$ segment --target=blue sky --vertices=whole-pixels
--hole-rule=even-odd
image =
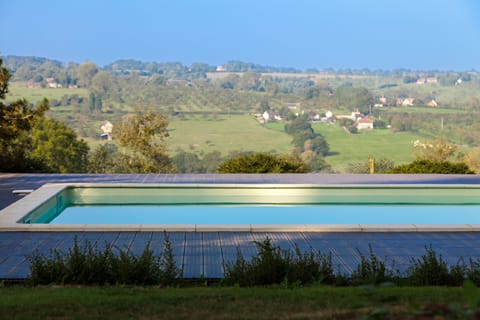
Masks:
[[[480,69],[480,1],[476,0],[245,0],[137,0],[133,1],[111,0],[52,0],[48,1],[30,0],[0,0],[0,55],[22,55],[47,57],[66,62],[82,62],[89,60],[103,66],[118,59],[132,58],[147,61],[177,61],[187,64],[202,62],[218,65],[230,60],[239,60],[262,64],[303,68],[353,68],[390,69],[397,68],[459,70]]]

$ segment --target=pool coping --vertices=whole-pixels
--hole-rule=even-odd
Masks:
[[[339,185],[309,184],[201,184],[174,184],[170,183],[158,184],[126,183],[119,184],[109,183],[53,183],[44,185],[23,198],[0,211],[0,232],[16,231],[29,232],[116,232],[120,231],[131,232],[152,232],[157,231],[180,232],[476,232],[480,231],[480,224],[323,224],[319,225],[293,224],[200,224],[93,224],[67,224],[61,225],[39,224],[30,224],[18,223],[26,214],[35,209],[46,200],[54,196],[66,188],[73,187],[141,187],[152,188],[159,187],[170,188],[174,187],[183,188],[283,188],[317,188],[321,187],[330,188],[430,188],[476,188],[476,186],[465,184],[346,184]]]

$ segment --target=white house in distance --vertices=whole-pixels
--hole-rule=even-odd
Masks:
[[[107,121],[104,121],[101,127],[103,134],[101,134],[101,138],[104,140],[112,140],[112,136],[111,135],[113,127],[113,125],[110,121],[106,120]]]
[[[370,130],[374,128],[373,124],[373,120],[369,118],[360,118],[356,121],[355,126],[357,129],[358,130]]]
[[[60,83],[56,82],[55,78],[49,77],[51,78],[46,78],[47,86],[49,88],[62,88],[62,85]]]
[[[274,111],[270,112],[266,111],[262,114],[262,118],[264,119],[264,123],[268,122],[272,120],[281,121],[282,119],[280,115],[276,112]]]
[[[395,105],[400,106],[406,107],[415,105],[414,104],[414,98],[409,98],[401,99],[403,98],[398,98]]]

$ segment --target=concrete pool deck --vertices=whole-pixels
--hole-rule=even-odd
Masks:
[[[407,264],[411,258],[418,258],[425,253],[425,247],[432,245],[434,250],[450,263],[455,264],[459,258],[480,258],[480,231],[476,228],[414,230],[419,232],[404,232],[407,230],[387,230],[363,229],[357,225],[340,232],[327,232],[321,229],[308,229],[268,231],[250,228],[228,231],[189,229],[169,232],[177,262],[183,269],[185,278],[196,278],[202,276],[209,278],[218,278],[223,276],[223,263],[235,259],[237,246],[246,258],[255,254],[256,250],[254,241],[261,241],[268,236],[276,244],[284,248],[293,248],[295,243],[303,250],[314,249],[326,253],[331,252],[336,270],[350,272],[360,260],[360,253],[367,254],[370,244],[379,257],[388,257],[389,261],[394,260],[399,268]],[[190,184],[312,184],[332,185],[353,184],[423,184],[480,185],[480,176],[472,175],[334,175],[315,174],[261,175],[217,175],[213,174],[197,175],[126,174],[118,175],[70,174],[0,174],[0,210],[22,197],[12,194],[12,190],[29,189],[37,189],[45,183],[95,183]],[[157,252],[163,243],[163,232],[151,230],[109,230],[45,231],[41,232],[31,230],[13,230],[0,232],[0,279],[23,279],[29,275],[27,256],[36,250],[41,253],[47,254],[53,249],[67,250],[72,246],[74,238],[101,243],[108,242],[116,246],[139,253],[149,242]]]

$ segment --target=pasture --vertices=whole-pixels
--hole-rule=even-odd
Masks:
[[[37,103],[44,98],[50,100],[54,99],[59,100],[65,95],[72,95],[76,94],[83,97],[88,97],[88,89],[84,88],[71,89],[65,88],[28,88],[26,82],[9,82],[9,93],[7,96],[7,102],[9,102],[24,98],[31,103]]]
[[[333,169],[340,172],[344,172],[349,163],[364,162],[371,156],[377,159],[386,158],[394,161],[397,165],[410,162],[414,160],[413,153],[413,141],[424,138],[422,136],[410,133],[396,133],[390,130],[384,129],[385,130],[362,131],[357,134],[348,134],[342,127],[331,125],[318,123],[312,125],[315,131],[322,134],[326,139],[330,146],[330,155],[326,157],[326,161],[331,165]]]
[[[166,142],[168,146],[169,152],[175,154],[179,149],[200,154],[215,151],[220,151],[222,155],[226,155],[231,151],[249,151],[283,153],[290,153],[292,150],[291,137],[285,133],[280,131],[270,129],[259,124],[252,116],[244,115],[224,115],[213,118],[197,117],[190,117],[183,120],[176,118],[170,119],[169,132],[170,136]]]

